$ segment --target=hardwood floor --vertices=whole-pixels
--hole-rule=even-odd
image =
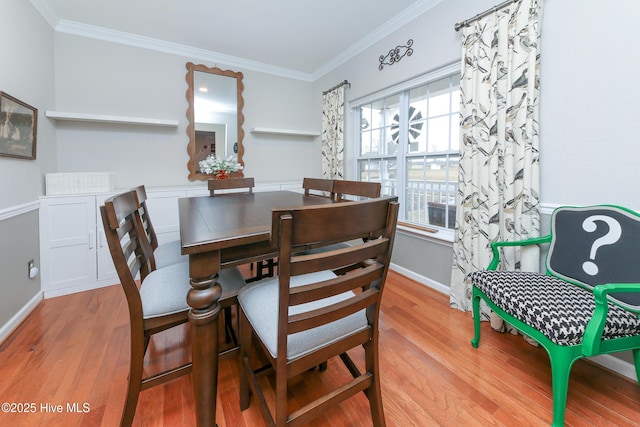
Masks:
[[[388,426],[545,426],[552,422],[549,358],[543,349],[530,346],[521,337],[494,333],[485,322],[479,349],[474,349],[470,343],[473,329],[471,315],[448,308],[448,297],[392,272],[387,282],[381,318],[381,371],[384,406]],[[0,347],[0,399],[23,413],[0,412],[0,426],[117,426],[121,413],[128,370],[128,323],[125,300],[119,285],[43,301],[28,318]],[[581,359],[574,366],[571,376],[566,421],[569,426],[640,426],[640,387],[634,382]],[[191,376],[189,375],[141,393],[134,422],[134,426],[195,426]],[[218,427],[264,426],[256,404],[240,413],[238,401],[237,366],[235,359],[227,359],[220,363],[217,415]],[[148,358],[148,369],[189,357],[188,347],[180,342],[188,340],[189,328],[177,328],[151,340]],[[290,388],[293,406],[319,389],[332,386],[348,375],[339,362],[330,360],[327,372],[307,372],[295,380]],[[315,421],[312,426],[367,426],[371,424],[366,398],[360,394]]]

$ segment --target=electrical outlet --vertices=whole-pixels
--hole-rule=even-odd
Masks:
[[[30,279],[31,277],[31,272],[34,267],[35,267],[35,263],[33,259],[31,260],[29,260],[28,263],[27,275]]]

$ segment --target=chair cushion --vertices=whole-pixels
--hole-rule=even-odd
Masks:
[[[140,288],[143,312],[143,318],[147,319],[181,312],[189,309],[186,299],[187,293],[190,289],[188,263],[181,263],[158,269],[147,275]],[[240,288],[246,284],[241,273],[237,267],[220,270],[218,281],[223,289],[220,301],[235,296]]]
[[[253,283],[241,289],[238,294],[238,301],[254,330],[273,357],[277,357],[278,297],[279,283],[277,277]],[[290,335],[288,339],[287,359],[291,360],[304,355],[333,342],[367,328],[368,324],[366,318],[365,309],[359,312],[325,325],[305,331]],[[350,291],[345,293],[321,300],[290,307],[289,315],[291,315],[319,308],[351,297],[354,293]],[[299,276],[291,277],[291,287],[332,279],[336,276],[332,271],[323,271]]]
[[[591,319],[595,306],[594,298],[592,292],[554,277],[538,273],[495,271],[478,271],[471,274],[472,284],[485,294],[488,298],[507,313],[544,334],[553,342],[559,345],[581,345],[587,323]],[[609,303],[609,309],[606,324],[604,329],[603,338],[608,339],[636,335],[640,333],[640,317],[613,304]]]
[[[181,255],[181,245],[179,240],[175,240],[159,245],[154,252],[154,256],[156,263],[156,267],[157,269],[166,267],[174,264],[188,262],[188,255]]]

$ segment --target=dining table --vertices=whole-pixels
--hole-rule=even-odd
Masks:
[[[277,256],[278,249],[271,244],[272,209],[279,208],[318,205],[334,203],[331,198],[314,195],[308,195],[295,191],[269,191],[271,192],[231,193],[213,196],[179,198],[179,218],[182,253],[189,258],[190,289],[186,298],[190,308],[189,319],[191,330],[192,354],[192,374],[197,426],[215,426],[218,365],[218,327],[220,308],[218,301],[223,293],[217,278],[221,268],[248,263]]]

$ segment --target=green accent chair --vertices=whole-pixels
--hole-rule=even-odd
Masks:
[[[553,426],[564,426],[569,376],[573,363],[580,358],[631,350],[633,355],[637,378],[640,383],[640,214],[617,206],[602,205],[586,207],[559,207],[552,214],[550,235],[519,241],[491,243],[494,258],[486,270],[470,273],[473,289],[472,297],[475,335],[471,344],[477,348],[480,340],[480,302],[484,301],[497,314],[524,334],[534,339],[547,350],[551,361],[553,404]],[[500,263],[500,254],[504,247],[534,245],[549,244],[545,274],[517,271],[497,271]]]

